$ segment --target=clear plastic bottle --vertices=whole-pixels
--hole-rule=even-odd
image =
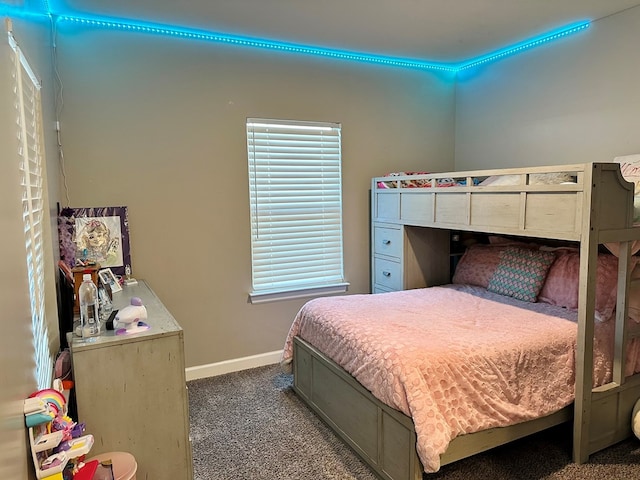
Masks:
[[[101,330],[98,308],[99,303],[98,296],[98,291],[96,286],[92,280],[91,274],[83,274],[83,281],[78,290],[80,310],[80,325],[82,334],[82,338],[91,338],[99,335]]]

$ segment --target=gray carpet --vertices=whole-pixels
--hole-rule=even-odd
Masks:
[[[274,365],[188,382],[195,480],[351,480],[376,480],[375,476],[362,461],[329,430],[304,404],[291,389],[292,377],[281,372],[278,366]],[[640,480],[640,441],[634,437],[592,456],[588,464],[576,465],[571,462],[571,425],[563,425],[444,467],[437,473],[423,476],[428,480],[467,480],[471,479],[512,480],[610,480]]]

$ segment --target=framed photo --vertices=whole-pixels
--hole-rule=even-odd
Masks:
[[[127,267],[131,267],[128,213],[127,206],[109,207],[65,208],[58,213],[58,223],[61,260],[71,268],[98,263],[103,268],[110,268],[115,275],[124,275]]]
[[[98,271],[98,275],[103,285],[109,285],[112,292],[117,292],[123,290],[117,278],[113,272],[110,268],[105,268],[107,269],[102,269]]]

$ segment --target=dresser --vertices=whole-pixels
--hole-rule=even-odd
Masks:
[[[192,454],[189,433],[189,415],[185,373],[183,330],[174,318],[147,284],[140,280],[137,285],[124,286],[122,291],[113,294],[114,308],[120,309],[130,304],[131,297],[139,297],[147,309],[149,330],[131,335],[115,335],[114,331],[107,331],[93,341],[87,342],[75,336],[70,340],[78,415],[78,421],[86,423],[86,432],[92,434],[95,439],[92,455],[113,451],[127,451],[135,457],[138,465],[137,478],[141,480],[189,480],[193,478]]]
[[[373,188],[372,192],[371,225],[371,293],[378,293],[411,289],[450,283],[450,247],[451,235],[449,230],[421,226],[410,218],[402,218],[400,196],[382,195]]]

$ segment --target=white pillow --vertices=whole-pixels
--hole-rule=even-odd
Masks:
[[[575,183],[575,177],[568,173],[562,172],[557,173],[549,173],[529,174],[529,185],[541,185],[569,183]],[[482,186],[507,186],[518,185],[521,183],[522,175],[497,175],[488,177],[479,184]]]
[[[498,175],[496,176],[491,176],[482,181],[479,185],[482,186],[498,186],[517,185],[520,183],[521,175]]]

